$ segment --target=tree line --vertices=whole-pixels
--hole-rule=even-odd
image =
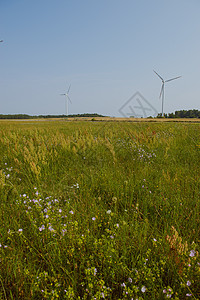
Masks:
[[[194,110],[183,110],[175,111],[175,113],[172,113],[164,114],[165,119],[166,118],[200,118],[200,111],[196,109],[192,109]],[[158,114],[157,118],[161,118],[162,116],[161,112],[160,114]]]
[[[3,115],[5,114],[0,114],[0,119],[30,119],[47,118],[71,118],[88,117],[103,117],[105,116],[95,113],[85,113],[83,114],[76,114],[65,116],[67,115],[43,115],[33,116],[25,114],[9,114]]]
[[[73,118],[90,117],[94,118],[95,117],[105,117],[105,116],[95,113],[85,113],[83,114],[76,114],[65,116],[67,115],[43,115],[33,116],[26,114],[9,114],[3,115],[5,114],[0,114],[0,119],[29,119],[48,118]],[[166,118],[200,118],[200,111],[196,109],[192,109],[194,110],[183,110],[175,111],[175,113],[172,113],[164,114],[165,119]],[[163,114],[159,113],[156,118],[162,118],[162,115]]]

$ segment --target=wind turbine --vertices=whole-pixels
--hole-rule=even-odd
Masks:
[[[71,85],[70,85],[67,92],[63,94],[59,94],[66,97],[66,116],[68,116],[68,102],[69,100],[71,104],[72,103],[69,96],[69,92],[71,87]]]
[[[165,80],[155,71],[153,70],[156,75],[161,79],[162,83],[161,91],[160,94],[159,98],[161,98],[162,95],[162,118],[164,115],[164,110],[163,112],[164,104],[164,95],[165,83],[171,81],[175,80],[183,76],[179,76],[171,79]]]

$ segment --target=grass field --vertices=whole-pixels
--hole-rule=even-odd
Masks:
[[[50,121],[0,121],[0,258],[1,262],[0,277],[0,299],[139,299],[200,299],[200,258],[199,253],[200,231],[200,167],[200,124],[191,122],[143,122],[69,121],[62,120]]]

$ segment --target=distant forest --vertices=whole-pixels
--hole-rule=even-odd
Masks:
[[[175,113],[172,113],[164,114],[165,119],[166,118],[200,118],[200,111],[195,109],[191,110],[185,110],[175,111]],[[161,114],[158,114],[157,118],[162,117]]]
[[[25,114],[11,114],[3,115],[5,114],[0,114],[0,119],[29,119],[48,118],[66,118],[66,115],[43,115],[33,116]],[[185,110],[175,111],[175,113],[172,113],[164,114],[165,119],[166,118],[200,118],[200,111],[195,109],[191,110]],[[90,117],[94,118],[95,117],[105,117],[105,116],[95,113],[85,113],[83,114],[78,114],[68,115],[67,118],[73,118]],[[162,118],[162,114],[158,114],[156,118]]]
[[[30,119],[47,118],[66,118],[66,115],[43,115],[33,116],[25,114],[8,114],[6,115],[0,114],[0,119]],[[103,117],[105,116],[95,113],[91,114],[89,113],[85,113],[83,114],[78,114],[68,115],[67,118],[71,118],[88,117]]]

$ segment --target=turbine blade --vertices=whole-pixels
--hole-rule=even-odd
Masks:
[[[72,104],[70,97],[67,95],[67,97],[71,104]]]
[[[156,75],[164,82],[164,79],[154,70],[153,70]]]
[[[160,95],[159,97],[160,99],[164,91],[164,84],[163,82],[161,89]]]
[[[68,89],[67,94],[69,93],[71,87],[71,83]]]
[[[168,82],[182,77],[183,76],[179,76],[165,81],[166,82]]]

